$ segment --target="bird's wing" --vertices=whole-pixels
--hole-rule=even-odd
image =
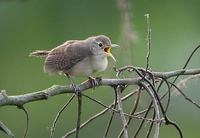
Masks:
[[[71,40],[70,40],[59,46],[51,50],[47,57],[46,56],[44,67],[45,72],[47,72],[51,74],[63,71],[65,71],[71,68],[77,63],[84,59],[89,53],[90,51],[87,47],[87,46],[83,41]]]

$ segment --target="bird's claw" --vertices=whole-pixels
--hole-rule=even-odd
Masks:
[[[76,84],[72,83],[71,85],[76,95],[78,95],[78,94],[80,91],[80,89]]]
[[[95,87],[99,85],[99,82],[96,80],[97,79],[90,76],[89,79],[89,81],[93,89],[95,89]]]

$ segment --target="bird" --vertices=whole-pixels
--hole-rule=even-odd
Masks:
[[[111,43],[111,39],[108,36],[104,35],[98,35],[96,36],[92,36],[87,38],[83,40],[69,40],[51,50],[36,50],[32,52],[31,52],[29,56],[39,57],[43,57],[45,58],[44,65],[44,72],[48,73],[49,74],[63,74],[67,76],[70,80],[75,92],[79,91],[78,87],[77,86],[71,78],[71,76],[78,77],[88,77],[92,84],[96,86],[96,82],[95,79],[91,76],[97,72],[100,72],[105,71],[108,65],[108,57],[111,57],[116,63],[116,60],[114,56],[113,56],[111,52],[111,48],[116,47],[120,46],[119,45]]]

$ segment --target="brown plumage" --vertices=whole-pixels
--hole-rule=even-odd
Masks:
[[[115,62],[115,59],[111,53],[110,52],[111,47],[115,47],[116,45],[111,44],[111,41],[107,36],[101,35],[97,36],[90,37],[84,40],[71,40],[67,41],[61,45],[49,51],[45,50],[37,50],[31,53],[30,56],[43,57],[45,57],[44,70],[46,72],[50,74],[58,73],[62,73],[74,76],[89,76],[98,71],[102,71],[106,69],[108,63],[107,58],[108,56],[112,57]]]
[[[43,57],[45,57],[44,70],[44,71],[50,73],[48,74],[53,74],[59,72],[64,72],[64,71],[69,69],[74,66],[77,62],[79,62],[85,58],[86,56],[91,54],[91,53],[84,41],[70,40],[68,41],[67,41],[61,45],[55,48],[50,51],[42,50],[37,50],[31,53],[30,56]]]
[[[67,70],[71,68],[77,63],[84,59],[86,56],[90,54],[90,52],[86,45],[85,45],[84,41],[71,41],[67,42],[62,45],[55,48],[51,50],[45,60],[44,66],[44,70],[49,73],[53,73],[61,71],[63,71]]]

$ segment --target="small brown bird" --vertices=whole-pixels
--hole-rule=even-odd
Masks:
[[[43,57],[45,58],[44,69],[44,71],[50,74],[54,74],[56,73],[61,74],[65,74],[70,79],[75,90],[76,91],[77,91],[77,87],[76,86],[71,79],[70,76],[82,76],[89,77],[96,72],[100,72],[105,70],[107,68],[108,62],[107,57],[111,57],[115,62],[116,60],[110,51],[112,47],[115,47],[119,45],[113,44],[112,45],[110,38],[104,35],[99,35],[97,36],[93,36],[88,38],[84,40],[71,40],[67,41],[61,45],[49,51],[45,50],[37,50],[31,53],[30,52],[30,56]]]

